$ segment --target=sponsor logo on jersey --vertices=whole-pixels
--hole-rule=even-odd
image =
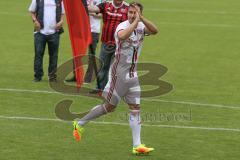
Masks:
[[[123,15],[119,13],[112,13],[108,11],[106,13],[109,15],[116,17],[122,17]]]

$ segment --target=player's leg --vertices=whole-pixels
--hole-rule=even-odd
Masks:
[[[140,108],[138,104],[128,104],[129,106],[130,111],[129,112],[129,124],[132,130],[133,146],[134,147],[136,147],[140,145],[141,143],[140,135],[141,129],[141,125],[140,112]]]
[[[79,120],[74,122],[74,135],[77,140],[80,140],[82,131],[82,126],[84,125],[91,120],[95,119],[99,117],[108,113],[109,112],[113,112],[120,100],[121,95],[119,96],[117,91],[119,86],[118,85],[121,81],[118,80],[117,76],[111,76],[106,86],[103,91],[102,95],[105,99],[105,103],[100,105],[98,105],[91,109],[88,114],[87,114],[82,118]]]
[[[73,134],[77,141],[80,141],[81,139],[82,134],[84,130],[83,127],[84,125],[90,121],[95,119],[110,112],[113,112],[116,107],[116,106],[113,105],[107,102],[104,103],[100,105],[98,105],[94,107],[82,118],[78,120],[73,122],[74,129]]]
[[[89,46],[88,51],[88,67],[84,78],[84,82],[86,83],[90,83],[92,80],[93,74],[94,69],[98,69],[93,67],[95,66],[93,65],[96,65],[96,60],[95,58],[97,45],[99,40],[99,33],[96,33],[92,32],[92,42]]]
[[[133,146],[132,153],[135,154],[147,154],[155,149],[151,148],[149,148],[142,144],[141,141],[141,128],[140,103],[140,99],[141,89],[139,85],[139,82],[137,78],[133,79],[128,82],[129,88],[128,93],[125,95],[124,99],[126,103],[128,103],[130,111],[129,116],[129,123],[132,130]]]
[[[78,121],[78,125],[82,126],[84,125],[91,120],[95,119],[103,115],[108,113],[109,112],[113,112],[116,107],[118,104],[120,100],[120,97],[117,92],[116,89],[118,82],[118,81],[117,77],[110,77],[110,78],[106,86],[103,91],[102,95],[105,99],[105,103],[96,106],[90,110],[90,112]]]
[[[90,121],[95,119],[110,112],[113,112],[115,107],[117,107],[107,102],[104,103],[99,105],[98,105],[94,107],[90,110],[88,114],[87,114],[82,118],[78,120],[78,125],[82,126],[89,122]]]
[[[91,109],[88,114],[87,114],[82,118],[79,120],[74,122],[74,137],[78,140],[82,139],[81,138],[81,134],[83,131],[83,130],[82,126],[84,125],[91,120],[95,119],[99,117],[108,113],[109,112],[113,112],[120,100],[120,99],[116,92],[114,88],[115,81],[112,81],[112,79],[110,79],[104,90],[102,95],[106,100],[106,102],[104,104],[98,105]]]
[[[40,33],[35,33],[34,36],[34,46],[35,50],[34,63],[34,82],[36,82],[41,81],[43,74],[43,58],[46,45],[46,36],[42,34],[39,32]]]
[[[58,55],[59,45],[60,35],[57,33],[53,34],[48,36],[48,44],[49,58],[49,62],[48,71],[49,81],[54,82],[56,81],[57,75],[56,76],[57,69]]]
[[[78,121],[78,125],[82,126],[86,123],[91,120],[99,117],[103,115],[108,113],[109,112],[113,112],[116,107],[117,106],[119,102],[121,97],[119,96],[117,91],[119,87],[118,88],[119,81],[117,77],[118,76],[111,76],[109,79],[109,80],[103,91],[102,95],[105,99],[105,103],[100,105],[95,106],[94,108],[90,110],[90,112]]]
[[[140,108],[139,104],[128,104],[129,106],[130,111],[129,116],[129,123],[132,130],[133,146],[132,153],[135,154],[147,154],[154,150],[154,148],[150,148],[145,146],[145,145],[141,143],[141,135],[140,137],[141,131],[141,123],[140,112]]]

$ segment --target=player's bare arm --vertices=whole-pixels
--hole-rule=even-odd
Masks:
[[[142,16],[141,19],[141,20],[144,24],[145,25],[145,29],[144,30],[146,34],[150,34],[154,35],[158,33],[158,29],[157,29],[156,25],[149,20]]]
[[[137,6],[135,6],[138,13],[140,17],[140,20],[144,23],[145,27],[144,31],[145,31],[146,34],[151,34],[153,35],[158,33],[158,30],[155,24],[143,16],[141,12],[139,7]]]
[[[119,39],[124,40],[128,39],[132,33],[138,25],[138,23],[140,20],[140,14],[139,16],[138,12],[134,11],[132,12],[134,13],[131,13],[132,11],[129,11],[129,14],[133,14],[133,16],[136,16],[133,22],[132,22],[128,28],[121,30],[117,33],[117,37],[118,35]]]

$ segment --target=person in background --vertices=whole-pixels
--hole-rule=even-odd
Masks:
[[[101,26],[101,22],[102,14],[100,13],[95,13],[91,12],[90,14],[89,12],[90,20],[91,29],[92,37],[92,42],[89,47],[88,54],[89,56],[88,67],[87,71],[85,75],[84,82],[86,83],[90,83],[92,79],[94,69],[97,69],[95,68],[94,67],[94,63],[96,64],[95,56],[96,54],[96,50],[99,39],[100,32]],[[101,0],[88,0],[88,5],[97,5],[101,3],[103,1]]]
[[[48,46],[49,60],[48,73],[48,77],[49,81],[54,82],[56,82],[57,78],[56,72],[57,72],[58,53],[59,49],[60,34],[63,32],[63,27],[62,29],[64,18],[64,14],[65,12],[62,0],[32,0],[32,2],[29,8],[29,9],[34,27],[34,46],[35,50],[34,65],[34,82],[38,82],[42,80],[42,76],[44,75],[43,66],[43,62],[44,52],[47,44]]]
[[[99,40],[100,31],[101,27],[101,22],[102,14],[100,13],[89,13],[90,24],[92,36],[92,42],[89,46],[88,51],[89,60],[88,61],[88,67],[84,78],[84,82],[86,83],[90,83],[92,79],[93,73],[95,68],[94,67],[94,63],[96,63],[95,58],[97,45]],[[83,4],[87,7],[87,5],[97,5],[103,1],[101,0],[86,0],[88,1],[83,0]],[[66,82],[74,82],[76,81],[75,72],[73,72],[73,77],[70,77],[72,78],[66,80]]]

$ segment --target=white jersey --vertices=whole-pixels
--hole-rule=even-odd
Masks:
[[[114,63],[112,64],[109,79],[107,84],[104,89],[102,94],[105,99],[112,105],[116,106],[123,97],[125,102],[129,104],[140,104],[140,100],[141,90],[138,79],[137,74],[136,67],[138,60],[139,55],[141,50],[144,36],[144,31],[145,25],[141,22],[139,22],[137,28],[133,32],[129,38],[125,40],[120,40],[117,35],[118,32],[125,29],[131,25],[128,20],[119,24],[117,28],[115,33],[116,49]]]
[[[140,54],[144,37],[144,31],[145,25],[141,22],[139,22],[137,27],[128,39],[124,40],[120,40],[117,35],[117,33],[121,30],[125,29],[130,26],[130,24],[128,20],[119,24],[116,30],[115,34],[116,48],[115,57],[115,61],[112,66],[112,74],[114,74],[113,70],[117,70],[115,71],[117,75],[122,75],[126,76],[127,79],[135,77],[137,77],[137,73],[136,70],[137,66],[138,58]]]
[[[101,18],[97,18],[93,16],[90,15],[89,18],[90,16],[90,22],[91,32],[96,33],[100,33],[101,23]],[[90,4],[95,6],[101,3],[103,1],[101,0],[87,0],[87,4],[90,5]]]

